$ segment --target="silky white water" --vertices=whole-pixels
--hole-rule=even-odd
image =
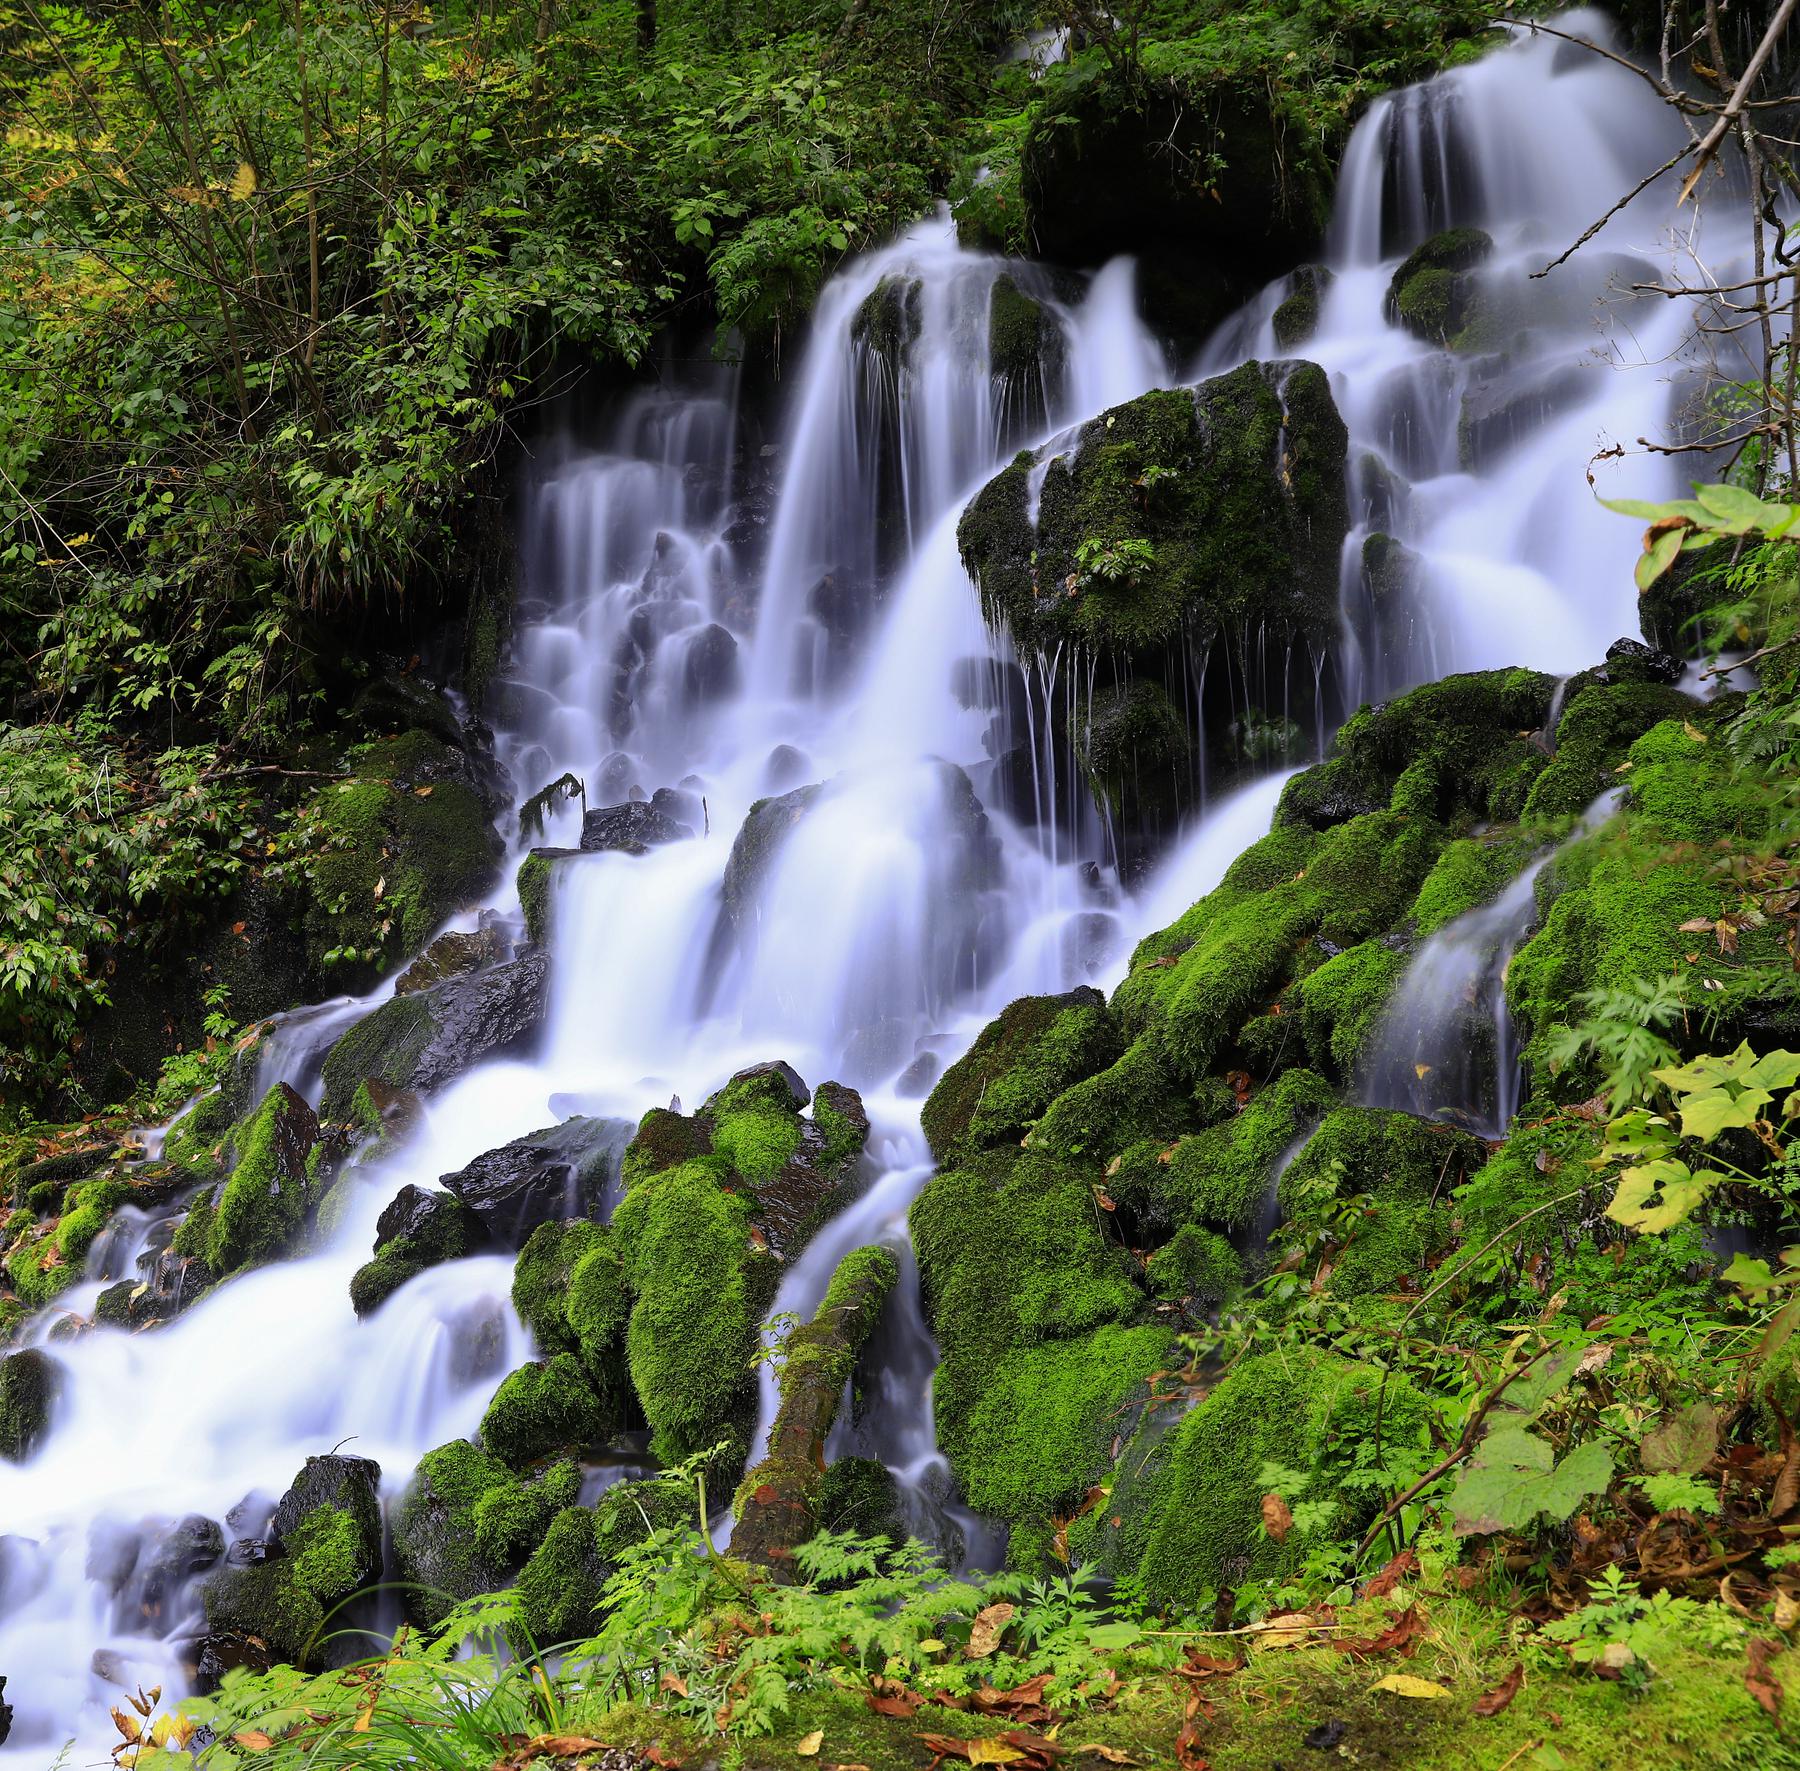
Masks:
[[[554,908],[552,1004],[540,1056],[485,1064],[427,1101],[423,1125],[383,1167],[359,1173],[356,1210],[332,1247],[234,1281],[168,1327],[135,1338],[103,1328],[56,1343],[66,1398],[43,1446],[22,1468],[0,1465],[0,1670],[17,1707],[3,1763],[40,1766],[77,1733],[96,1758],[118,1682],[181,1688],[179,1642],[199,1629],[192,1591],[152,1627],[116,1603],[124,1551],[193,1513],[220,1520],[274,1501],[309,1454],[345,1449],[379,1459],[388,1496],[424,1451],[477,1425],[488,1395],[529,1346],[509,1303],[510,1263],[491,1256],[432,1269],[358,1324],[346,1294],[384,1201],[573,1111],[633,1116],[676,1097],[692,1109],[738,1067],[784,1058],[812,1084],[835,1076],[863,1088],[874,1129],[868,1189],[792,1263],[777,1307],[809,1313],[839,1253],[866,1240],[904,1246],[906,1210],[929,1171],[917,1098],[1009,999],[1120,976],[1133,940],[1165,925],[1269,826],[1281,778],[1263,781],[1200,816],[1132,898],[1118,885],[1104,831],[1059,751],[1046,710],[1079,704],[1070,664],[1020,674],[986,630],[956,552],[955,517],[967,497],[1021,443],[1021,410],[1053,431],[1175,377],[1136,314],[1129,264],[1115,264],[1070,301],[1030,268],[956,246],[944,217],[849,266],[822,295],[810,344],[769,463],[774,502],[765,537],[740,523],[737,392],[731,377],[644,392],[617,417],[605,447],[545,461],[526,498],[521,532],[526,599],[495,725],[520,799],[568,768],[586,780],[590,806],[669,788],[690,795],[692,836],[640,855],[587,855],[560,867]],[[1629,567],[1637,533],[1597,509],[1582,468],[1599,445],[1655,432],[1672,400],[1670,358],[1692,314],[1675,303],[1620,321],[1618,301],[1589,277],[1498,374],[1553,383],[1466,469],[1458,460],[1457,403],[1477,369],[1392,328],[1381,314],[1393,264],[1446,222],[1480,221],[1499,247],[1491,275],[1521,282],[1665,154],[1666,118],[1630,77],[1528,42],[1381,102],[1358,127],[1347,154],[1329,252],[1336,272],[1315,338],[1352,436],[1358,527],[1345,551],[1352,616],[1362,536],[1398,532],[1423,561],[1416,632],[1402,644],[1347,640],[1335,666],[1352,699],[1452,669],[1522,662],[1571,672],[1635,627]],[[930,1373],[934,1355],[907,1263],[876,1344],[883,1361],[878,1403],[832,1442],[882,1456],[904,1476],[921,1512],[983,1553],[977,1525],[956,1512],[931,1433]],[[991,375],[983,320],[995,277],[1007,270],[1043,297],[1066,334],[1067,373],[1024,400]],[[721,893],[729,849],[754,801],[823,784],[735,924]],[[918,340],[897,367],[855,337],[857,312],[885,278],[916,279]],[[349,1021],[348,1005],[293,1019],[265,1065],[309,1087],[327,1036]],[[1268,291],[1209,348],[1203,372],[1274,352]],[[1666,265],[1674,217],[1656,196],[1599,243]],[[1639,461],[1604,468],[1608,489],[1662,490],[1671,473]],[[998,763],[1022,746],[1030,761],[1029,793],[1001,792]],[[543,841],[573,846],[580,824],[573,806],[556,811]],[[514,912],[516,841],[491,909]]]

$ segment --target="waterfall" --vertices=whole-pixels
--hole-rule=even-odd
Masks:
[[[904,1246],[906,1208],[930,1173],[907,1068],[949,1061],[1014,996],[1120,976],[1132,940],[1186,909],[1267,826],[1281,783],[1270,778],[1205,813],[1131,900],[1049,732],[1085,691],[1074,668],[1024,669],[984,628],[954,540],[961,504],[1016,448],[1175,377],[1135,313],[1130,264],[1109,265],[1081,289],[1034,267],[961,248],[942,213],[845,268],[823,292],[777,442],[741,451],[736,380],[723,370],[634,396],[599,451],[573,444],[549,460],[523,498],[519,632],[491,716],[520,797],[571,769],[596,807],[666,792],[691,835],[639,854],[591,853],[558,867],[550,1022],[538,1057],[492,1060],[436,1094],[409,1142],[357,1175],[354,1205],[327,1247],[234,1280],[155,1333],[58,1336],[67,1400],[34,1461],[0,1471],[0,1663],[18,1716],[0,1763],[40,1766],[71,1731],[103,1752],[119,1685],[184,1689],[182,1645],[200,1626],[191,1588],[151,1619],[123,1604],[130,1571],[187,1518],[254,1519],[311,1455],[340,1443],[379,1460],[391,1499],[425,1450],[472,1431],[498,1378],[530,1352],[509,1298],[510,1263],[491,1254],[429,1270],[359,1324],[345,1289],[388,1199],[575,1110],[633,1118],[674,1095],[697,1102],[746,1062],[783,1057],[813,1082],[838,1075],[862,1088],[873,1123],[870,1185],[788,1270],[779,1307],[814,1308],[839,1251],[869,1240]],[[1667,364],[1692,316],[1676,303],[1622,320],[1580,261],[1535,284],[1526,279],[1662,157],[1671,120],[1627,73],[1529,38],[1371,109],[1346,154],[1317,334],[1296,349],[1326,367],[1351,431],[1359,511],[1344,570],[1352,700],[1447,670],[1513,662],[1577,671],[1636,625],[1629,580],[1635,533],[1594,506],[1580,470],[1600,442],[1651,433],[1672,399]],[[1395,263],[1434,228],[1467,220],[1495,236],[1487,277],[1533,305],[1508,363],[1452,358],[1388,322],[1383,299]],[[932,1350],[909,1260],[880,1333],[879,1406],[835,1439],[888,1459],[926,1513],[980,1539],[949,1505],[929,1418]],[[728,903],[726,873],[734,839],[759,799],[816,785],[806,816],[755,881]],[[985,320],[1003,277],[1040,306],[1056,344],[1035,373],[995,372]],[[1404,634],[1364,618],[1363,541],[1393,534],[1418,562]],[[373,997],[288,1017],[264,1068],[310,1088],[323,1042]],[[1650,200],[1603,235],[1606,283],[1668,258],[1671,210]],[[1278,283],[1212,342],[1200,371],[1273,356]],[[1475,390],[1492,434],[1465,463],[1454,414]],[[1604,485],[1654,496],[1671,473],[1606,465]],[[481,915],[514,918],[512,829],[506,879]],[[561,806],[543,840],[572,847],[580,815]]]

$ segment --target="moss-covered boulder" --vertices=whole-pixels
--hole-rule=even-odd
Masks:
[[[912,1207],[910,1223],[927,1310],[942,1353],[933,1391],[939,1439],[972,1506],[1010,1523],[1040,1522],[1083,1493],[1104,1467],[1115,1430],[1107,1417],[1144,1394],[1150,1373],[1167,1365],[1172,1331],[1146,1322],[1150,1308],[1129,1255],[1106,1231],[1094,1184],[1082,1171],[1018,1148],[990,1151],[931,1180]]]
[[[1117,657],[1155,660],[1177,638],[1202,646],[1221,632],[1237,640],[1257,631],[1327,643],[1336,630],[1339,550],[1348,526],[1345,480],[1346,434],[1322,370],[1305,362],[1251,363],[1192,388],[1152,391],[1083,425],[1074,443],[1040,460],[1023,454],[975,496],[959,522],[959,544],[991,626],[1006,632],[1021,653],[1048,656],[1066,644]],[[1035,524],[1031,513],[1033,480],[1040,480]]]
[[[823,784],[809,784],[776,796],[752,803],[732,847],[722,881],[725,911],[734,924],[743,927],[751,920],[758,892],[783,842],[825,791]]]
[[[1333,278],[1330,268],[1323,265],[1303,265],[1292,273],[1288,280],[1287,292],[1270,317],[1276,347],[1284,352],[1295,351],[1309,342],[1317,328],[1321,305]]]
[[[581,1472],[573,1461],[559,1462],[527,1477],[517,1475],[496,1457],[464,1441],[454,1441],[425,1455],[394,1511],[393,1540],[408,1613],[425,1627],[433,1627],[456,1602],[504,1586],[541,1542],[554,1519],[580,1497]]]
[[[988,320],[988,352],[990,373],[1000,386],[1007,413],[1017,427],[1040,431],[1059,395],[1066,367],[1066,348],[1062,327],[1055,314],[1040,300],[1023,290],[1011,274],[997,277],[990,293]]]
[[[1424,1415],[1424,1400],[1403,1379],[1390,1378],[1382,1398],[1380,1369],[1316,1350],[1286,1351],[1241,1359],[1178,1424],[1148,1416],[1137,1440],[1125,1447],[1110,1504],[1070,1533],[1070,1546],[1120,1573],[1134,1572],[1157,1604],[1190,1605],[1211,1591],[1275,1579],[1297,1566],[1305,1541],[1295,1532],[1278,1542],[1262,1530],[1263,1465],[1273,1463],[1305,1479],[1300,1499],[1333,1504],[1335,1532],[1355,1531],[1378,1506],[1377,1487],[1355,1480],[1374,1454],[1377,1413],[1385,1445],[1414,1444]]]
[[[374,1258],[356,1271],[350,1282],[350,1296],[358,1317],[372,1313],[406,1282],[431,1266],[466,1257],[488,1244],[486,1229],[472,1211],[449,1193],[408,1185],[389,1204],[378,1219]]]
[[[598,1628],[603,1587],[623,1552],[644,1542],[653,1532],[693,1529],[700,1523],[694,1491],[671,1481],[637,1481],[615,1485],[592,1508],[571,1506],[558,1513],[517,1579],[524,1641],[535,1651],[584,1638]]]
[[[545,952],[533,949],[513,959],[450,978],[428,988],[393,997],[342,1034],[324,1058],[321,1115],[333,1121],[353,1119],[356,1090],[372,1080],[390,1089],[427,1093],[446,1084],[488,1057],[527,1050],[537,1034],[548,1006],[549,960]]]
[[[1534,783],[1523,810],[1525,818],[1546,821],[1577,817],[1605,790],[1626,785],[1615,766],[1636,739],[1664,720],[1684,720],[1700,707],[1698,701],[1671,686],[1653,681],[1591,682],[1570,696],[1555,729],[1556,755]]]
[[[62,1385],[62,1369],[51,1356],[40,1349],[30,1348],[0,1358],[0,1460],[22,1463],[32,1455],[46,1432]]]
[[[483,1445],[510,1467],[524,1469],[555,1452],[578,1452],[604,1444],[619,1424],[603,1404],[580,1361],[572,1354],[560,1353],[548,1359],[528,1363],[506,1376],[492,1398],[481,1422],[480,1435]]]
[[[1414,250],[1393,274],[1387,297],[1388,318],[1424,341],[1439,346],[1452,346],[1473,317],[1480,293],[1475,273],[1493,253],[1493,238],[1477,227],[1457,227],[1434,235]]]
[[[216,1194],[196,1204],[175,1234],[175,1253],[200,1258],[215,1277],[226,1277],[280,1256],[297,1236],[318,1201],[321,1145],[319,1122],[305,1100],[284,1082],[271,1089],[252,1117],[234,1133],[236,1160],[230,1176]]]
[[[897,375],[922,329],[922,283],[916,278],[884,276],[859,306],[851,324],[851,337],[887,368],[889,375]]]
[[[540,1225],[526,1242],[516,1265],[512,1291],[514,1305],[544,1353],[575,1355],[603,1406],[617,1417],[631,1406],[632,1394],[625,1356],[625,1333],[630,1316],[631,1296],[623,1264],[609,1229],[584,1220]]]
[[[1097,692],[1074,733],[1076,760],[1096,805],[1117,816],[1164,832],[1173,830],[1181,812],[1193,797],[1199,774],[1195,764],[1196,744],[1184,715],[1161,683],[1132,679]]]
[[[302,1666],[317,1666],[334,1652],[325,1639],[335,1610],[380,1579],[383,1565],[383,1525],[379,1497],[379,1466],[366,1459],[333,1455],[311,1458],[275,1510],[261,1562],[219,1570],[207,1583],[204,1596],[208,1626],[214,1633],[261,1642],[271,1658]]]
[[[312,847],[301,918],[311,969],[345,988],[358,989],[425,944],[450,915],[477,902],[491,883],[503,848],[492,822],[491,785],[452,715],[431,730],[419,726],[351,748],[344,760],[349,779],[327,785],[301,810],[295,832]],[[408,706],[393,717],[418,718],[418,709]]]
[[[520,864],[516,876],[516,887],[527,937],[534,945],[545,946],[550,938],[552,904],[556,864],[578,851],[562,849],[534,848]]]
[[[1099,990],[1081,987],[1060,995],[1017,999],[983,1030],[967,1053],[944,1072],[925,1103],[921,1122],[933,1154],[940,1163],[953,1164],[983,1150],[1017,1143],[1064,1089],[1112,1063],[1123,1044]]]

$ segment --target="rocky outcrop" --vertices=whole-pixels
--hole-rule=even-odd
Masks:
[[[506,1247],[520,1247],[535,1228],[549,1221],[597,1215],[611,1183],[616,1179],[632,1130],[628,1122],[577,1117],[485,1153],[461,1170],[441,1177],[440,1185],[456,1198],[489,1239]]]
[[[353,1119],[356,1092],[365,1082],[377,1081],[393,1089],[431,1092],[492,1056],[524,1051],[537,1034],[548,1006],[549,959],[545,951],[533,950],[498,965],[492,965],[389,1000],[343,1034],[325,1058],[321,1113],[330,1120]]]
[[[223,1278],[268,1261],[285,1252],[322,1196],[316,1183],[322,1146],[319,1122],[305,1100],[284,1082],[273,1087],[253,1116],[234,1135],[236,1159],[228,1179],[213,1194],[196,1203],[174,1237],[173,1254],[199,1258],[213,1277]]]
[[[640,856],[648,853],[651,847],[691,838],[696,832],[679,818],[685,797],[667,789],[661,789],[647,801],[633,801],[588,812],[584,818],[580,846],[583,852],[616,851]]]
[[[374,1257],[353,1275],[349,1285],[352,1303],[359,1317],[368,1315],[411,1278],[437,1264],[466,1257],[489,1244],[488,1230],[476,1214],[451,1194],[407,1184],[394,1198],[378,1218]]]
[[[46,1433],[62,1383],[62,1368],[46,1353],[34,1347],[0,1358],[0,1459],[21,1464],[31,1456]]]

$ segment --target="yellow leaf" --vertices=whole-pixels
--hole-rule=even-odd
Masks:
[[[1775,1598],[1774,1620],[1777,1628],[1784,1634],[1790,1633],[1800,1618],[1800,1601],[1783,1591],[1777,1591]]]
[[[927,1653],[935,1653],[943,1651],[945,1645],[943,1641],[933,1638],[928,1638],[918,1643],[917,1647],[920,1652]]]
[[[257,188],[257,177],[254,169],[248,162],[240,162],[228,187],[228,194],[234,202],[246,202]]]
[[[1125,1766],[1136,1766],[1139,1762],[1128,1753],[1118,1748],[1101,1743],[1090,1743],[1073,1749],[1079,1754],[1096,1756],[1111,1764]]]
[[[797,1741],[794,1750],[798,1757],[813,1757],[818,1755],[821,1749],[824,1737],[823,1730],[814,1730]]]
[[[987,1764],[1000,1765],[1019,1761],[1027,1757],[1024,1752],[1000,1740],[989,1738],[972,1739],[967,1743],[969,1762],[975,1765]]]
[[[248,1752],[259,1753],[270,1750],[273,1744],[273,1738],[261,1730],[251,1729],[238,1732],[230,1736],[233,1742]]]
[[[375,901],[379,902],[385,893],[386,885],[385,876],[380,876],[375,883],[373,890],[373,896]]]
[[[1300,1646],[1310,1640],[1312,1620],[1304,1613],[1295,1612],[1276,1615],[1266,1620],[1251,1640],[1256,1646],[1266,1648],[1291,1648]]]
[[[1385,1691],[1399,1696],[1417,1700],[1445,1700],[1453,1695],[1448,1688],[1436,1682],[1407,1673],[1392,1673],[1381,1679],[1371,1689],[1375,1691]]]
[[[1689,721],[1683,721],[1683,731],[1691,739],[1701,744],[1705,744],[1709,741],[1704,733],[1703,733]]]

